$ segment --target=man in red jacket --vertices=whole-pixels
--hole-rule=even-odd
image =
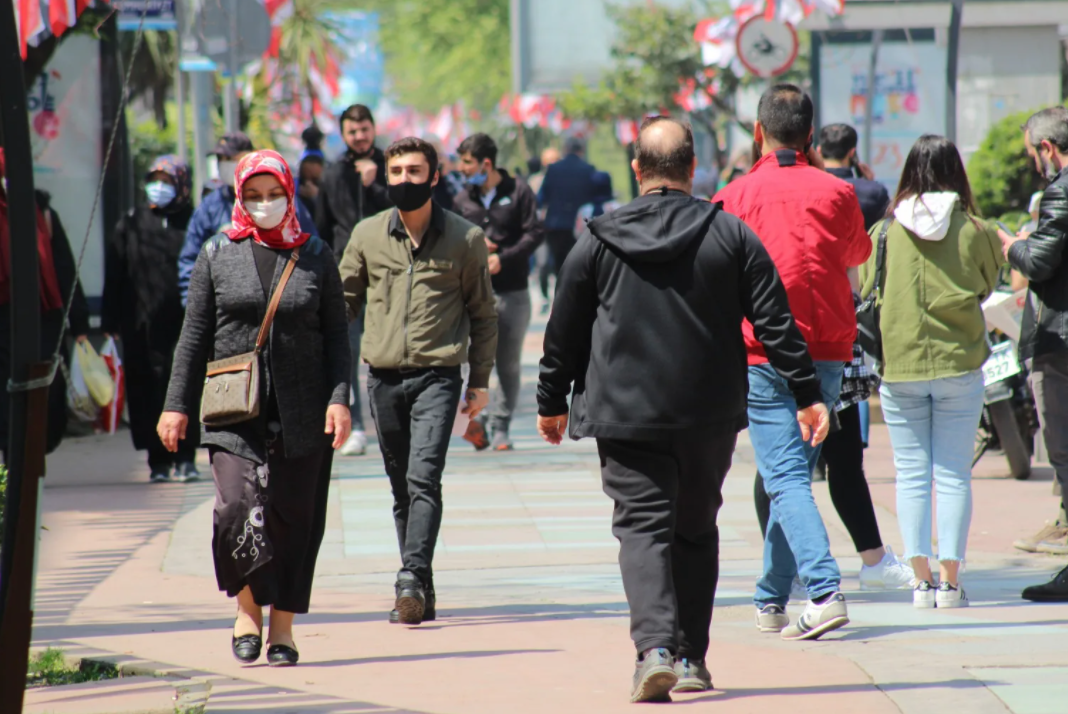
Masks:
[[[818,370],[825,403],[833,405],[839,394],[844,363],[851,361],[856,329],[855,313],[847,269],[864,263],[873,249],[853,187],[823,171],[812,149],[813,111],[812,100],[793,84],[777,84],[761,96],[754,136],[763,156],[746,176],[729,184],[714,198],[749,225],[758,235],[773,260],[786,287],[792,314],[801,331]],[[796,420],[797,406],[785,381],[770,366],[764,350],[747,321],[743,326],[749,365],[748,419],[758,467],[773,502],[765,540],[764,571],[755,596],[757,626],[764,632],[782,632],[783,639],[814,639],[849,622],[844,597],[839,591],[841,575],[829,548],[828,535],[812,497],[810,477],[820,450],[804,442]],[[803,615],[791,626],[785,611],[794,575],[799,575],[810,600]]]

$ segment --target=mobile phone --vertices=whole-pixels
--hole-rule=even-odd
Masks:
[[[858,158],[855,152],[851,155],[849,163],[852,171],[855,178],[863,178],[860,169],[860,163]]]
[[[1016,236],[1016,232],[1010,228],[1004,223],[1000,221],[996,221],[996,225],[1003,231],[1008,235],[1012,236]]]

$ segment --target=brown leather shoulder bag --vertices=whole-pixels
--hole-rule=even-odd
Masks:
[[[293,250],[272,296],[258,334],[254,351],[208,363],[201,403],[201,422],[208,427],[225,426],[253,419],[260,414],[260,355],[267,341],[282,294],[299,258],[299,247]]]

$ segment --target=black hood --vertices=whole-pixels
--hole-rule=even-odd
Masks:
[[[721,205],[698,199],[680,191],[657,191],[638,198],[627,205],[609,212],[589,222],[588,227],[594,237],[618,253],[641,262],[662,263],[675,259],[696,239],[705,235]]]

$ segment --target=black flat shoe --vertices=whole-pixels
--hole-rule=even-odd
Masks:
[[[247,635],[239,637],[232,637],[232,651],[235,658],[240,662],[247,664],[255,663],[260,657],[262,648],[262,639],[261,635]]]
[[[299,652],[295,649],[286,645],[270,645],[267,654],[267,660],[270,667],[278,667],[295,666],[299,660]]]

